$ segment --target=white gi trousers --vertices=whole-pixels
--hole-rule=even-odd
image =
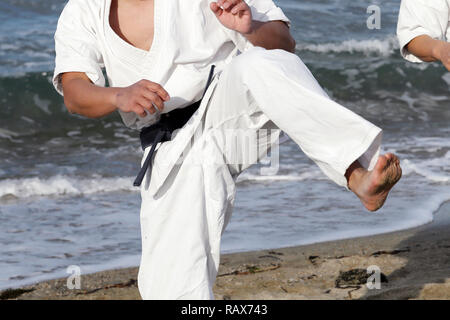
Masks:
[[[138,279],[139,290],[143,299],[215,299],[212,291],[219,265],[221,236],[230,218],[235,196],[235,180],[240,173],[252,164],[246,161],[248,150],[256,146],[258,157],[263,156],[276,140],[281,130],[288,134],[331,180],[341,186],[347,187],[345,172],[354,161],[359,160],[362,166],[371,171],[377,161],[381,140],[382,130],[330,99],[297,55],[281,50],[271,50],[255,47],[236,57],[222,70],[216,74],[198,110],[187,124],[170,141],[160,145],[155,155],[152,169],[148,171],[141,187],[142,204],[141,211],[142,255]],[[225,150],[226,135],[235,132],[238,137],[231,154]],[[258,134],[239,140],[239,134],[258,129],[275,129],[264,134]],[[149,151],[147,147],[144,160]]]

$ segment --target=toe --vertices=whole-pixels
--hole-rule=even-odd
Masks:
[[[393,160],[395,163],[399,162],[399,158],[395,155],[393,155]]]
[[[398,163],[397,179],[397,181],[401,179],[400,178],[402,177],[402,169]]]
[[[389,162],[389,158],[387,154],[385,155],[380,155],[374,169],[376,171],[382,171],[388,166]]]

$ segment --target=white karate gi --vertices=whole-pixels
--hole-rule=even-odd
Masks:
[[[346,187],[345,171],[356,159],[370,171],[378,158],[382,130],[329,99],[306,67],[297,56],[282,50],[267,50],[253,46],[241,35],[222,26],[209,8],[210,1],[155,0],[155,38],[149,53],[132,47],[112,32],[107,19],[110,0],[71,0],[61,16],[56,34],[56,64],[54,84],[61,93],[58,74],[71,71],[85,72],[94,83],[103,85],[100,66],[104,63],[111,86],[128,86],[144,78],[160,83],[169,93],[172,100],[165,104],[168,109],[182,107],[200,99],[211,63],[217,65],[217,72],[199,108],[188,123],[171,140],[160,145],[153,161],[153,167],[147,174],[141,187],[142,203],[141,214],[142,256],[138,280],[141,296],[145,299],[213,299],[212,288],[219,264],[221,236],[230,218],[235,194],[235,178],[251,164],[243,160],[249,147],[257,147],[258,156],[262,156],[276,140],[281,130],[285,131],[322,170],[329,177],[339,185]],[[248,0],[255,18],[261,21],[278,20],[288,21],[280,9],[270,0]],[[229,161],[225,151],[224,138],[230,131],[237,133],[261,129],[276,129],[272,134],[253,136],[250,141],[238,140],[233,155],[239,161]],[[125,124],[134,128],[140,128],[156,121],[150,116],[142,120],[132,114],[122,114]],[[243,53],[236,57],[237,49]]]
[[[397,28],[397,33],[400,44],[401,53],[404,58],[412,62],[423,62],[422,60],[409,52],[406,48],[407,44],[417,37],[423,35],[427,35],[434,39],[438,40],[449,41],[450,37],[450,0],[402,0]]]

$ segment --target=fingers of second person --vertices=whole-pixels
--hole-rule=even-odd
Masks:
[[[149,81],[148,81],[143,82],[143,83],[146,89],[147,89],[158,94],[161,98],[162,99],[166,101],[170,99],[170,97],[168,93],[160,84]]]
[[[149,100],[149,103],[151,104],[153,103],[161,112],[164,108],[164,103],[160,96],[157,94],[149,90],[148,90],[143,93],[143,97],[147,100]]]

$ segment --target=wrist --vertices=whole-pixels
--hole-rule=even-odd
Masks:
[[[442,61],[442,54],[441,56],[442,49],[445,44],[445,42],[437,40],[435,40],[432,47],[431,51],[432,53],[432,57],[436,60]]]
[[[110,93],[109,91],[108,99],[109,105],[113,107],[115,111],[116,110],[119,109],[119,97],[121,93],[122,89],[123,88],[110,88]]]
[[[264,23],[256,20],[252,20],[250,26],[249,30],[246,32],[242,32],[242,35],[247,36],[245,37],[254,35],[256,31],[256,30]]]
[[[252,20],[250,24],[250,26],[248,30],[249,31],[243,32],[240,33],[245,36],[249,36],[253,34],[256,28],[256,24],[254,20]]]

